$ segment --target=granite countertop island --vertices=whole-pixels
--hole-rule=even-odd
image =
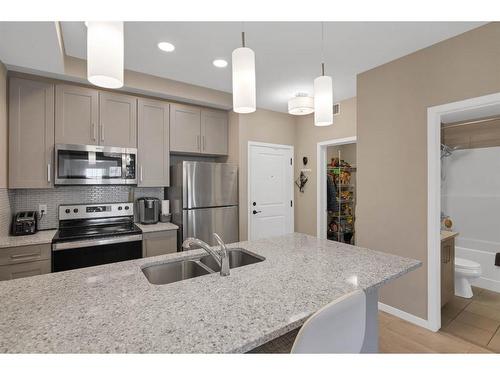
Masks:
[[[15,280],[0,282],[0,352],[47,353],[144,353],[217,353],[245,352],[301,326],[310,315],[330,302],[360,287],[372,296],[371,308],[367,307],[376,325],[377,291],[380,286],[420,266],[422,262],[353,246],[315,238],[304,234],[293,233],[285,236],[233,244],[228,247],[241,247],[265,257],[265,261],[230,270],[231,276],[223,277],[216,273],[165,285],[153,285],[148,282],[140,268],[146,265],[190,258],[205,254],[203,250],[196,250]]]

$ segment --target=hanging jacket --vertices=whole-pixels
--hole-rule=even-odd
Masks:
[[[338,211],[338,203],[336,197],[336,186],[332,176],[328,175],[327,178],[327,210],[330,211]]]

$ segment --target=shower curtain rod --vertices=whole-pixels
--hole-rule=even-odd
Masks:
[[[486,122],[497,120],[500,120],[500,116],[493,116],[495,117],[491,117],[468,121],[451,123],[450,124],[442,123],[441,124],[443,128],[450,128],[459,126],[476,124]]]

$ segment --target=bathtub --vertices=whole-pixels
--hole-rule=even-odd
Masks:
[[[500,267],[494,265],[495,256],[496,252],[500,252],[500,243],[479,240],[467,238],[463,238],[459,236],[455,240],[455,253],[457,257],[468,259],[480,263],[482,268],[482,276],[472,282],[472,285],[500,293]]]

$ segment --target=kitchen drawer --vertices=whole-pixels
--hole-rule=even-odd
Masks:
[[[177,252],[177,230],[170,230],[168,231],[161,231],[157,232],[143,233],[143,257],[149,257],[172,253]]]
[[[0,249],[0,265],[8,265],[15,264],[38,261],[43,260],[50,260],[51,256],[51,244],[39,244],[37,245],[33,245],[14,247]]]
[[[38,275],[46,274],[51,272],[51,261],[48,259],[38,261],[14,264],[8,265],[4,265],[0,266],[0,280],[9,280]]]

